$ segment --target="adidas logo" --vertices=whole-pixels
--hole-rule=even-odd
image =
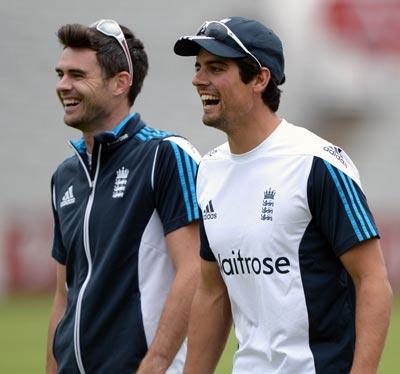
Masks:
[[[75,203],[75,198],[73,195],[73,186],[72,184],[64,194],[61,201],[60,206],[61,208],[67,205],[70,205]]]
[[[340,147],[332,146],[326,146],[322,149],[325,151],[329,153],[337,159],[347,168],[347,163],[346,163],[342,154],[342,149],[338,148]]]
[[[217,218],[217,214],[214,210],[213,204],[211,199],[206,206],[202,213],[203,213],[203,220],[215,219]]]

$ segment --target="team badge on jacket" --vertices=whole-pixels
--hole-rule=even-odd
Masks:
[[[261,217],[260,217],[262,221],[272,221],[273,219],[273,214],[274,200],[276,192],[276,191],[269,188],[268,190],[264,192],[264,197],[262,202],[261,213]]]
[[[129,169],[125,168],[126,167],[122,167],[116,171],[116,177],[113,191],[112,198],[122,198],[124,195],[126,187],[128,175],[129,175]]]

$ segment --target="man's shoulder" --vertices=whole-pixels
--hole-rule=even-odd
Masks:
[[[155,128],[151,127],[141,120],[139,123],[139,130],[138,130],[134,133],[134,137],[137,141],[148,144],[155,143],[159,142],[166,138],[174,135],[173,133]]]
[[[317,152],[326,145],[330,144],[330,142],[304,127],[293,124],[284,120],[283,120],[282,124],[281,139],[281,143],[286,146],[289,152],[310,153]]]
[[[173,151],[176,152],[178,146],[181,149],[193,159],[198,163],[199,161],[200,163],[201,156],[199,152],[198,151],[189,140],[179,135],[170,135],[161,140],[166,147],[169,143],[170,144]]]
[[[200,193],[208,184],[212,180],[218,180],[226,168],[226,164],[230,159],[230,150],[227,142],[211,150],[203,156],[200,162],[199,167],[197,178],[197,189]]]
[[[285,151],[288,154],[308,155],[319,158],[334,166],[357,181],[359,180],[359,174],[357,169],[352,160],[342,148],[319,136],[313,132],[305,128],[288,123],[286,123],[287,126],[284,137]]]
[[[230,152],[228,142],[226,142],[212,149],[203,156],[202,161],[203,162],[222,160],[229,158]]]
[[[78,157],[74,154],[64,159],[56,168],[53,174],[54,175],[58,174],[62,174],[68,169],[76,167],[79,163]]]
[[[149,126],[146,123],[142,122],[142,128],[133,136],[136,140],[142,143],[146,146],[153,147],[161,147],[162,150],[169,151],[173,151],[177,146],[183,150],[199,163],[201,157],[199,153],[195,147],[191,143],[191,142],[184,137],[178,134],[175,134],[171,132],[157,129]]]

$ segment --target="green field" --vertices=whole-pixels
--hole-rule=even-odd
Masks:
[[[50,297],[32,297],[26,298],[14,297],[0,301],[0,374],[39,374],[44,373],[47,329],[47,322],[50,311]],[[379,374],[396,374],[400,372],[400,356],[399,352],[400,342],[400,299],[398,298],[395,304],[390,330],[379,372]],[[232,365],[231,360],[235,347],[235,339],[231,337],[216,371],[217,374],[227,374],[231,372]]]

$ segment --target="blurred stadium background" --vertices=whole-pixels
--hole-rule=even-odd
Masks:
[[[53,170],[70,152],[65,140],[78,138],[79,134],[63,125],[61,108],[55,96],[56,75],[54,71],[61,49],[57,43],[55,32],[61,24],[72,22],[88,24],[100,18],[113,18],[133,29],[145,44],[150,59],[150,71],[134,109],[152,126],[176,132],[188,137],[202,153],[225,140],[222,133],[202,127],[200,102],[191,85],[195,59],[175,56],[171,50],[178,35],[193,33],[205,19],[218,19],[233,15],[242,15],[260,20],[271,27],[281,36],[285,49],[287,81],[284,85],[280,115],[290,121],[305,126],[345,149],[359,168],[365,190],[381,231],[383,248],[393,288],[398,296],[400,289],[400,201],[399,192],[400,130],[400,0],[227,0],[194,2],[181,0],[136,2],[77,1],[57,2],[46,0],[31,2],[16,0],[2,7],[1,38],[1,68],[0,105],[3,121],[0,148],[2,177],[0,199],[0,374],[36,374],[44,371],[46,330],[54,278],[54,264],[50,256],[52,218],[50,204],[49,181]],[[400,305],[397,297],[392,324],[380,372],[392,374],[400,372],[400,358],[396,351],[400,343]],[[232,338],[217,373],[228,373],[235,344]]]

